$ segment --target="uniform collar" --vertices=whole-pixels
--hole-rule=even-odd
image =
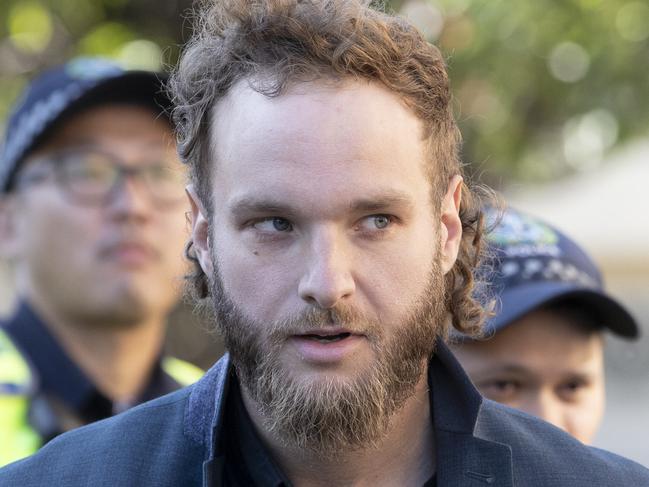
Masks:
[[[4,324],[4,328],[16,346],[23,354],[31,367],[38,392],[62,402],[67,408],[87,421],[102,419],[113,414],[113,402],[102,394],[91,381],[66,353],[44,322],[27,303],[21,302],[15,315]],[[142,402],[175,390],[180,386],[162,370],[159,360],[152,374],[150,382],[136,402]]]

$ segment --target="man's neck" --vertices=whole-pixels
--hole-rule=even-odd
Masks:
[[[387,431],[377,447],[343,453],[333,460],[288,447],[280,440],[268,434],[263,428],[263,421],[257,409],[244,390],[241,390],[246,408],[258,432],[287,477],[296,487],[310,487],[335,485],[364,486],[421,486],[431,478],[435,472],[435,455],[434,434],[431,415],[427,374],[424,373],[416,388],[415,392],[393,416]]]
[[[60,315],[44,306],[32,302],[30,303],[43,318],[46,325],[70,358],[105,396],[115,402],[128,403],[135,399],[145,387],[161,349],[164,336],[164,316],[152,317],[127,326],[111,326],[107,322],[99,326],[75,322]]]

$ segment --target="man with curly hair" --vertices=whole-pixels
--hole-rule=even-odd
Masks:
[[[591,485],[649,485],[649,472],[627,460],[588,448],[542,422],[482,399],[443,343],[451,327],[466,334],[478,332],[484,311],[472,297],[473,271],[480,254],[481,221],[479,201],[463,180],[458,154],[460,136],[452,115],[450,89],[442,56],[410,24],[357,0],[223,0],[207,2],[171,83],[181,158],[189,165],[191,177],[192,237],[186,252],[196,265],[192,283],[196,296],[212,314],[229,352],[195,386],[54,442],[31,459],[8,468],[0,479],[35,486],[41,481],[61,485],[354,486]]]

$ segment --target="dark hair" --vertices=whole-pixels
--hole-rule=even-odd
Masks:
[[[170,81],[170,92],[175,104],[174,119],[178,129],[179,152],[182,160],[190,165],[190,176],[198,195],[210,215],[212,211],[210,191],[209,138],[210,109],[240,80],[247,80],[254,89],[270,97],[282,95],[289,84],[327,78],[336,80],[354,78],[380,83],[397,95],[422,120],[431,162],[430,169],[434,201],[438,208],[452,176],[463,173],[459,157],[461,137],[452,113],[450,87],[444,61],[438,49],[426,41],[412,25],[400,18],[375,9],[365,0],[205,0],[195,18],[195,30]],[[465,333],[477,333],[484,318],[484,310],[472,295],[474,280],[473,270],[480,259],[483,221],[480,197],[464,183],[460,215],[464,232],[457,263],[447,275],[447,306],[455,328]],[[209,284],[193,253],[191,240],[185,253],[195,263],[195,272],[190,276],[195,296],[200,299],[209,295]]]

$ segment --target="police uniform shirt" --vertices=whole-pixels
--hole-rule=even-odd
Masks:
[[[26,303],[22,303],[14,317],[1,326],[30,365],[35,380],[36,390],[31,402],[29,414],[29,422],[40,434],[44,443],[67,430],[111,416],[129,407],[179,389],[181,385],[163,371],[160,359],[155,365],[148,383],[140,395],[130,404],[115,403],[99,391],[91,381],[68,356],[43,322]]]

